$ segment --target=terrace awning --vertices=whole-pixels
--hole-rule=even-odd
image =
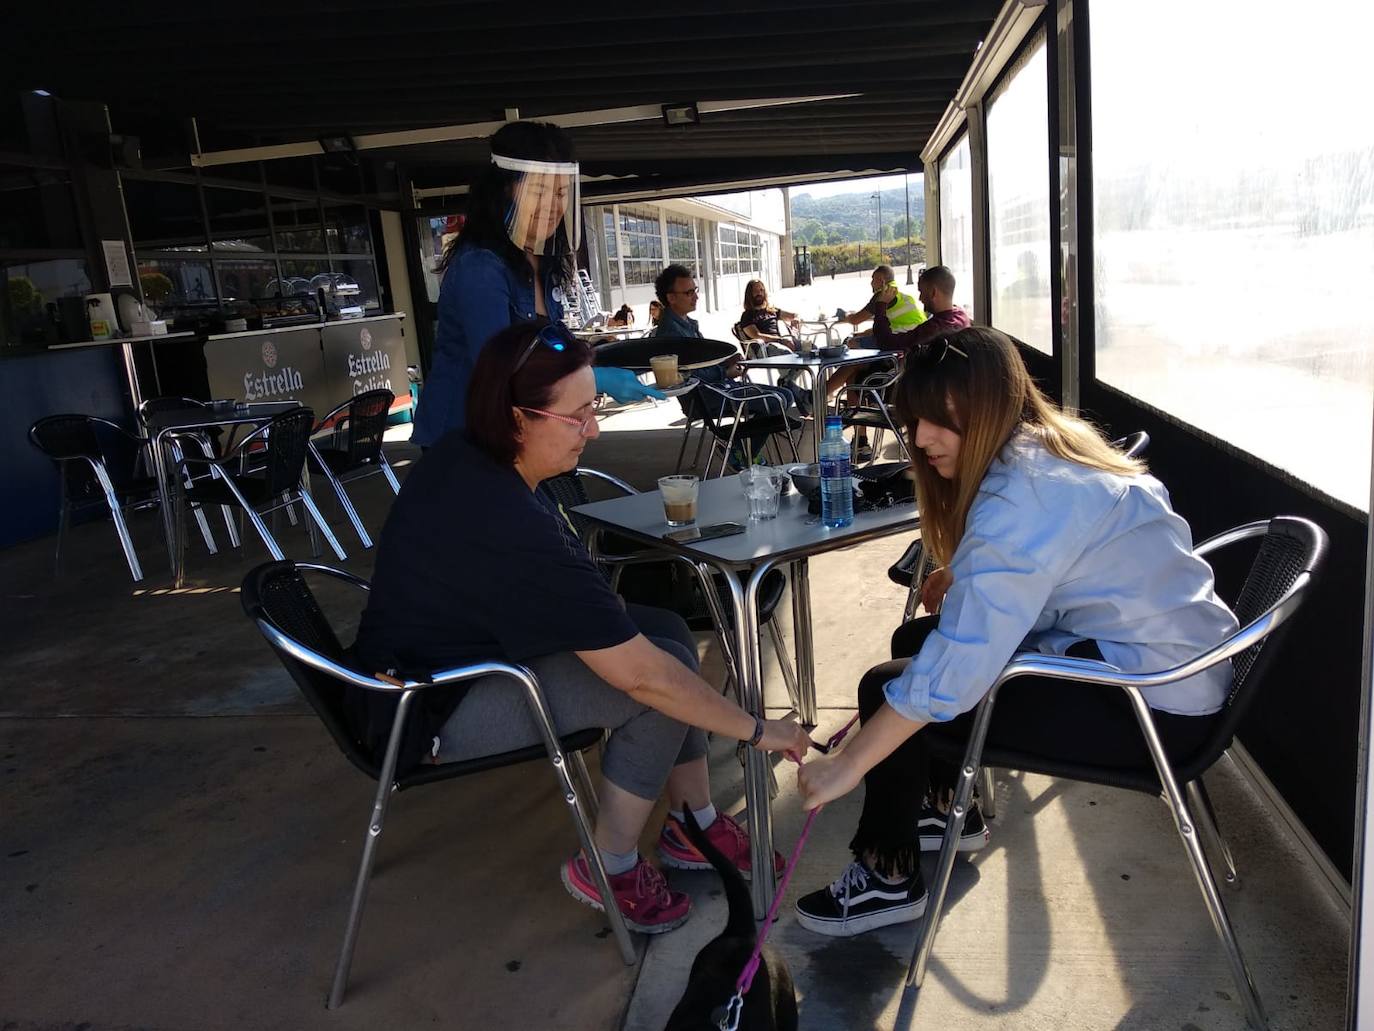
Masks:
[[[844,4],[811,0],[704,0],[671,15],[655,4],[591,4],[562,8],[554,20],[528,5],[488,2],[455,4],[407,0],[383,6],[356,0],[283,3],[267,18],[252,18],[238,5],[98,4],[79,0],[65,5],[24,4],[4,16],[12,50],[5,75],[12,86],[109,103],[116,131],[141,131],[148,160],[167,166],[190,156],[186,120],[194,117],[202,153],[303,143],[310,150],[323,137],[352,138],[371,156],[402,162],[418,188],[466,183],[487,158],[478,133],[461,130],[511,117],[540,118],[641,107],[654,117],[572,127],[585,173],[606,185],[589,184],[588,194],[623,192],[627,181],[680,188],[790,174],[919,170],[919,151],[950,102],[1001,5],[997,0],[883,0]],[[657,113],[662,105],[700,104],[700,123],[669,127]],[[424,142],[410,142],[410,133],[456,126]],[[369,136],[395,133],[380,147]],[[828,98],[780,104],[779,99]]]

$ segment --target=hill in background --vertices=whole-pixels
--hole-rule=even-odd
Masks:
[[[814,245],[876,240],[878,205],[871,199],[873,191],[861,190],[856,192],[816,198],[804,191],[791,194],[791,211],[794,242]],[[900,188],[881,191],[883,231],[882,239],[905,244],[907,236],[904,191]],[[910,194],[912,243],[923,239],[925,197],[920,177],[913,176]]]

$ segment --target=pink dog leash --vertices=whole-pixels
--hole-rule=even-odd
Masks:
[[[755,946],[737,981],[734,994],[724,1008],[724,1012],[718,1024],[719,1031],[737,1031],[744,998],[751,988],[761,962],[761,952],[767,937],[777,917],[791,877],[816,818],[824,806],[819,806],[809,812],[797,841],[782,874],[772,903],[757,937]],[[860,717],[856,714],[818,750],[826,755],[841,742]]]

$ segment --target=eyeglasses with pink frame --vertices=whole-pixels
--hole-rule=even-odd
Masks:
[[[574,417],[537,408],[522,406],[516,406],[518,410],[543,416],[568,425],[578,427],[580,435],[584,437],[590,437],[589,428],[596,423],[596,412],[583,419],[578,419]]]

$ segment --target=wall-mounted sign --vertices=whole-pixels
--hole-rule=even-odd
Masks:
[[[132,288],[133,282],[128,254],[123,240],[103,240],[102,245],[109,286],[111,288],[123,286]]]

